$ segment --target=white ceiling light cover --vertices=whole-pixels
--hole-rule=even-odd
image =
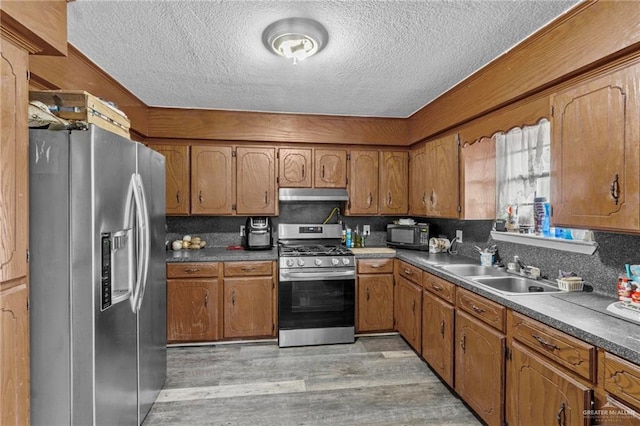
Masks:
[[[317,53],[323,49],[327,43],[328,39],[328,34],[325,28],[319,22],[306,18],[286,18],[275,22],[269,25],[263,33],[262,38],[265,45],[271,52],[283,56],[288,59],[293,59],[293,64]]]

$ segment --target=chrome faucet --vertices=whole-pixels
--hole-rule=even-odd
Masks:
[[[539,268],[532,266],[526,265],[521,261],[517,255],[514,258],[514,263],[516,264],[516,268],[515,272],[519,273],[520,275],[525,276],[532,279],[538,280],[541,276],[541,272]]]

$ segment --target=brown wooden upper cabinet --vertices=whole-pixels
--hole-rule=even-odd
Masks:
[[[379,213],[385,215],[399,215],[408,213],[408,190],[407,186],[408,174],[408,152],[404,151],[384,151],[380,152]]]
[[[189,146],[185,145],[152,145],[151,147],[158,152],[164,155],[166,159],[166,215],[188,215],[190,212],[190,185],[189,181],[190,173],[190,167]]]
[[[350,198],[347,209],[347,214],[352,215],[398,215],[407,213],[408,205],[407,183],[408,177],[408,153],[404,151],[355,150],[350,152],[348,190]]]
[[[319,188],[346,188],[347,184],[347,154],[346,150],[336,149],[315,149],[314,168],[314,187]]]
[[[460,200],[461,206],[460,219],[496,219],[496,147],[494,138],[483,138],[472,144],[466,144],[460,148]]]
[[[247,147],[237,147],[237,186],[236,190],[237,202],[237,215],[276,215],[278,206],[276,188],[275,148]]]
[[[312,155],[313,149],[308,149],[281,148],[278,152],[279,166],[279,177],[278,182],[280,187],[311,187],[312,183],[312,162],[313,160]]]
[[[419,147],[412,149],[409,154],[409,214],[413,216],[426,216],[426,205],[427,201],[426,188],[426,150],[424,144]]]
[[[458,144],[456,135],[450,135],[428,142],[425,146],[425,178],[426,215],[430,217],[451,218],[458,218],[460,209],[459,196],[459,177]]]
[[[355,150],[350,152],[349,169],[349,181],[348,185],[349,199],[347,213],[353,215],[374,215],[378,213],[379,173],[379,154],[378,150],[358,151]]]
[[[581,81],[551,96],[552,130],[551,199],[553,208],[552,221],[556,225],[596,229],[640,231],[639,179],[640,97],[638,93],[637,75],[640,71],[640,63],[637,62],[624,68],[615,70],[605,75]]]
[[[233,214],[235,180],[233,162],[233,147],[229,146],[206,145],[191,147],[191,164],[192,168],[191,189],[191,214],[228,215]]]
[[[335,150],[306,148],[280,148],[278,152],[279,166],[278,179],[279,187],[288,188],[302,187],[329,188],[345,188],[347,172],[347,151],[339,149]]]

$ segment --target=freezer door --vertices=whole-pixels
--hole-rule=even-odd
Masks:
[[[138,275],[136,253],[138,242],[131,217],[135,212],[132,199],[132,177],[136,171],[136,143],[91,125],[89,132],[71,131],[71,196],[73,315],[74,363],[82,363],[82,368],[74,371],[74,424],[102,424],[135,425],[137,421],[137,317],[132,309],[130,301],[133,290],[132,280]],[[105,304],[105,291],[112,289],[111,302]],[[93,395],[91,404],[86,404],[87,395]]]
[[[162,155],[138,143],[138,173],[141,177],[145,192],[146,208],[148,213],[150,246],[148,257],[148,268],[146,284],[140,294],[138,317],[139,334],[138,339],[139,405],[139,424],[143,421],[157,397],[166,379],[166,290],[165,241],[166,237],[165,226],[165,159]]]

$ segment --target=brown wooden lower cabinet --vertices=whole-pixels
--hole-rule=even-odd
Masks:
[[[393,329],[394,322],[393,313],[393,275],[389,274],[381,274],[377,275],[358,275],[357,304],[357,321],[356,328],[357,332],[389,331]]]
[[[2,341],[0,356],[0,384],[2,392],[2,397],[0,404],[0,425],[18,425],[29,424],[29,342],[27,301],[28,293],[26,281],[0,290],[0,334]]]
[[[396,275],[396,284],[394,293],[394,305],[395,325],[397,330],[407,341],[416,352],[420,352],[421,346],[421,329],[422,323],[421,319],[422,309],[422,288],[400,276]]]
[[[454,307],[438,297],[425,290],[423,292],[422,315],[422,356],[425,360],[449,386],[454,387],[454,353],[453,349],[454,327]]]
[[[220,338],[218,330],[219,294],[219,280],[211,278],[196,278],[192,279],[167,279],[167,339],[169,343],[192,341],[212,341]]]
[[[591,402],[593,398],[593,391],[587,386],[555,367],[553,363],[517,342],[513,341],[507,387],[507,422],[510,426],[519,425],[525,426],[532,425],[554,425],[569,426],[588,425],[589,416],[584,414],[591,409]]]
[[[504,383],[505,359],[504,355],[505,347],[505,336],[501,333],[463,312],[456,310],[455,325],[455,390],[466,403],[489,425],[502,425],[504,417]]]
[[[275,336],[275,327],[273,311],[274,284],[273,278],[269,277],[254,277],[224,278],[224,300],[223,304],[224,316],[223,324],[224,332],[224,338]]]

